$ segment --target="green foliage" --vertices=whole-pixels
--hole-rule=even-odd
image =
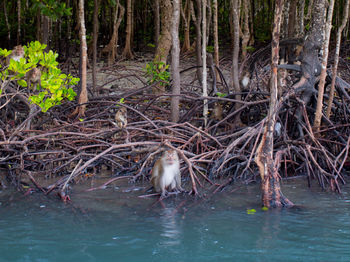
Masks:
[[[34,68],[39,67],[41,71],[41,83],[36,86],[36,90],[28,89],[30,94],[29,101],[41,107],[42,111],[45,112],[50,108],[55,105],[61,104],[62,100],[66,99],[71,100],[75,99],[76,94],[71,87],[79,82],[79,78],[75,78],[69,74],[70,75],[63,74],[59,68],[57,68],[58,64],[56,60],[58,54],[51,51],[47,52],[44,52],[46,45],[40,43],[39,41],[29,43],[27,46],[24,46],[25,56],[18,61],[11,59],[9,65],[0,69],[0,78],[4,81],[12,81],[17,80],[18,85],[23,88],[28,88],[28,85],[26,77],[26,73]],[[12,52],[0,48],[0,56],[6,57]]]
[[[147,46],[153,48],[155,48],[155,45],[151,43],[148,43]]]
[[[63,16],[67,15],[71,15],[71,8],[66,7],[66,3],[54,0],[35,0],[33,6],[35,10],[40,10],[40,13],[49,17],[55,20]]]
[[[255,51],[256,49],[252,46],[247,46],[246,48],[247,52],[250,52],[251,53]]]
[[[214,46],[207,46],[206,49],[207,52],[210,53],[214,53]]]
[[[247,214],[255,214],[256,212],[256,210],[254,209],[247,209]]]
[[[226,94],[225,93],[217,92],[216,95],[221,98],[227,97],[226,96]]]
[[[151,62],[147,64],[146,63],[146,68],[143,70],[146,72],[146,76],[148,79],[148,83],[151,84],[156,83],[154,82],[159,82],[160,86],[165,86],[169,85],[170,81],[170,74],[167,70],[170,66],[160,61],[158,62]]]

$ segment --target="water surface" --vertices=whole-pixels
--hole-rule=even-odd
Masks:
[[[170,261],[350,261],[350,199],[349,195],[350,187],[345,187],[342,196],[321,190],[316,186],[310,189],[306,187],[306,181],[284,181],[283,191],[294,203],[298,204],[298,208],[265,211],[261,210],[259,187],[255,185],[228,188],[226,192],[210,195],[206,198],[197,198],[185,196],[172,197],[159,203],[155,198],[145,199],[136,197],[143,194],[139,187],[130,184],[118,182],[115,186],[99,191],[85,192],[87,185],[74,186],[71,196],[72,204],[63,204],[54,196],[47,197],[40,194],[26,196],[16,193],[5,191],[0,192],[0,261]],[[256,209],[255,213],[246,212],[251,209]]]

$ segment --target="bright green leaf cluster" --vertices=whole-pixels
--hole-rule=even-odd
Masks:
[[[154,82],[159,82],[160,86],[165,86],[169,85],[170,81],[170,73],[166,70],[170,67],[169,66],[163,62],[158,61],[156,62],[151,62],[147,64],[146,63],[146,68],[143,70],[146,72],[146,76],[148,79],[148,83],[151,84],[156,83]]]
[[[63,74],[59,68],[57,68],[58,62],[56,61],[58,54],[50,50],[49,52],[45,52],[46,45],[37,41],[29,43],[26,47],[24,45],[25,57],[20,59],[20,61],[15,61],[11,58],[9,65],[0,69],[0,78],[4,81],[12,81],[16,80],[18,85],[24,88],[28,87],[26,76],[27,72],[36,67],[39,67],[41,71],[41,81],[40,85],[36,85],[36,91],[29,87],[30,96],[29,97],[29,101],[41,107],[42,111],[45,112],[50,108],[61,103],[65,99],[72,100],[75,98],[76,94],[72,88],[72,86],[77,85],[80,79],[70,75]],[[12,52],[0,48],[0,56],[6,57]]]
[[[247,214],[255,214],[256,212],[256,210],[254,209],[247,209]]]

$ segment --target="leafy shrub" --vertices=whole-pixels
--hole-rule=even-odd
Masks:
[[[49,52],[45,52],[46,45],[36,41],[30,43],[26,46],[23,46],[25,53],[24,58],[22,58],[18,61],[11,59],[8,65],[0,65],[0,78],[2,82],[0,93],[4,91],[2,89],[8,81],[17,81],[17,84],[22,88],[27,88],[28,90],[30,103],[36,104],[45,112],[53,106],[60,104],[65,99],[72,100],[75,98],[76,94],[72,88],[75,85],[79,82],[79,78],[75,78],[69,74],[63,74],[58,67],[58,62],[56,61],[58,54],[50,50]],[[36,90],[29,88],[25,74],[35,67],[39,67],[41,71],[41,84],[36,86]],[[0,48],[0,56],[5,58],[10,55],[12,51]]]

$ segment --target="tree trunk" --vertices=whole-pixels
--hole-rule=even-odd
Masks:
[[[240,101],[241,100],[241,96],[240,94],[241,90],[239,80],[239,69],[238,65],[239,55],[239,33],[240,27],[239,23],[240,11],[240,0],[232,0],[233,27],[234,33],[234,40],[233,38],[234,45],[233,50],[232,67],[231,71],[232,79],[232,83],[233,89],[236,94],[235,99]],[[239,108],[240,110],[241,104],[239,103],[235,103],[235,111],[237,111],[236,115],[234,121],[234,125],[237,126],[241,126],[242,124],[240,117],[240,112],[238,112]]]
[[[79,0],[79,27],[80,31],[81,51],[81,66],[80,87],[80,91],[78,101],[78,106],[75,110],[71,115],[72,116],[76,115],[77,113],[79,117],[80,117],[85,115],[86,103],[88,102],[87,81],[86,83],[87,71],[87,53],[86,32],[85,24],[84,11],[84,0]]]
[[[132,30],[132,0],[127,0],[127,17],[126,28],[126,32],[125,47],[122,56],[127,59],[132,59],[134,58],[134,54],[132,52],[131,48]]]
[[[3,3],[4,11],[5,21],[7,30],[8,46],[9,47],[10,47],[11,41],[11,30],[10,25],[8,19],[8,15],[6,6],[7,2],[6,4],[7,1],[4,1]]]
[[[159,40],[158,46],[155,53],[155,57],[154,61],[159,62],[166,64],[167,59],[171,46],[171,35],[170,30],[172,18],[172,5],[170,0],[160,0],[161,22],[161,32]]]
[[[163,72],[166,66],[167,58],[169,54],[172,42],[170,28],[171,30],[172,16],[172,4],[170,0],[160,0],[161,23],[161,32],[159,40],[157,50],[156,48],[155,54],[154,63],[158,65],[158,71]],[[156,86],[153,90],[154,93],[165,93],[165,86]]]
[[[343,8],[343,18],[342,23],[337,32],[336,41],[336,48],[334,58],[334,65],[332,71],[332,79],[331,86],[328,103],[327,106],[326,117],[329,118],[331,113],[332,105],[334,97],[335,83],[339,59],[340,47],[342,32],[348,20],[349,15],[350,1],[350,0],[346,0],[346,4]]]
[[[181,4],[181,15],[183,19],[184,31],[184,40],[183,45],[181,49],[181,52],[185,53],[189,51],[191,47],[190,40],[190,28],[191,14],[191,10],[190,6],[191,4],[191,0],[186,0],[184,9]]]
[[[196,11],[197,9],[195,21],[196,37],[196,60],[198,68],[197,71],[197,76],[199,83],[202,83],[202,72],[200,68],[198,67],[202,66],[202,50],[201,45],[202,39],[201,30],[202,12],[201,7],[202,9],[201,0],[196,0]]]
[[[304,13],[305,9],[305,0],[299,0],[299,22],[298,35],[299,37],[303,37],[304,35],[304,21],[305,17]]]
[[[208,96],[207,85],[207,72],[206,53],[206,49],[207,45],[206,41],[207,37],[207,32],[206,15],[207,1],[203,0],[202,5],[203,9],[202,14],[202,79],[203,97],[207,97]],[[204,127],[208,126],[207,125],[208,119],[208,100],[204,98],[203,103],[203,109]]]
[[[154,35],[155,47],[157,50],[158,46],[160,33],[160,11],[159,0],[154,0],[154,26],[155,24]]]
[[[102,51],[102,53],[108,53],[108,65],[112,65],[116,59],[118,46],[118,31],[125,12],[125,8],[121,5],[120,6],[119,0],[116,3],[116,7],[114,16],[113,25],[113,31],[112,36],[109,43],[108,44]]]
[[[17,29],[17,45],[20,45],[21,39],[21,0],[17,0],[17,20],[18,24]]]
[[[271,207],[280,207],[284,206],[288,207],[293,205],[281,192],[279,175],[278,170],[281,156],[284,152],[277,152],[274,160],[273,152],[274,142],[273,138],[274,130],[275,129],[278,87],[277,82],[277,70],[279,55],[279,38],[283,4],[284,0],[275,0],[275,10],[274,25],[272,35],[272,47],[271,68],[270,91],[270,101],[268,115],[265,124],[261,142],[260,143],[257,150],[257,155],[255,161],[257,163],[262,181],[262,198],[263,206],[270,208]]]
[[[178,122],[179,118],[180,84],[180,77],[179,64],[180,46],[178,34],[179,30],[180,12],[180,0],[173,0],[173,16],[171,29],[172,41],[172,50],[171,54],[172,56],[171,63],[172,79],[173,77],[172,88],[172,93],[173,95],[171,99],[171,122]]]
[[[249,1],[243,1],[243,17],[244,15],[243,23],[244,21],[243,27],[242,46],[242,60],[243,62],[246,58],[247,52],[247,46],[250,38],[249,23]]]
[[[320,129],[322,115],[323,103],[324,88],[326,76],[327,74],[327,65],[329,49],[329,42],[332,24],[333,11],[334,5],[334,0],[330,0],[330,5],[328,11],[327,21],[325,31],[325,38],[323,46],[322,68],[319,83],[318,90],[317,105],[315,115],[314,125],[313,128],[317,133]],[[333,78],[336,78],[336,75],[334,75]]]
[[[214,62],[217,67],[219,67],[219,49],[218,30],[218,5],[217,0],[213,0],[213,29],[214,47]],[[220,77],[219,73],[216,70],[216,79],[219,79]]]
[[[96,79],[96,75],[97,57],[97,49],[98,31],[98,22],[99,4],[99,0],[94,0],[94,4],[93,23],[93,66],[92,73],[93,85],[93,89],[95,92],[96,95],[98,93]]]
[[[206,17],[206,44],[208,47],[210,32],[210,30],[212,18],[212,13],[211,0],[207,0],[204,2],[202,3],[206,3],[207,8],[205,9],[207,10]]]
[[[45,48],[46,52],[50,47],[49,46],[49,17],[44,15],[41,16],[42,28],[42,32],[41,30],[42,36],[41,35],[42,41],[42,43],[47,45],[46,50]]]

